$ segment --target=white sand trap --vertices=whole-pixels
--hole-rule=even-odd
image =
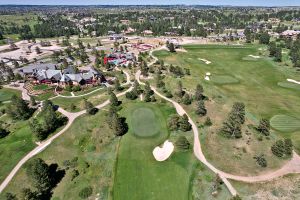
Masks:
[[[206,76],[210,76],[211,74],[212,73],[208,72],[207,71]]]
[[[209,81],[210,79],[210,77],[209,76],[205,76],[205,80]]]
[[[162,147],[157,146],[157,147],[154,148],[153,153],[154,158],[158,161],[164,161],[169,158],[173,151],[174,151],[174,147],[173,143],[168,141],[169,140],[166,140],[163,145]]]
[[[211,64],[211,61],[205,60],[207,59],[198,58],[198,60],[200,60],[204,62],[206,64]]]
[[[248,56],[256,59],[260,58],[260,56],[250,55]]]
[[[300,81],[298,81],[291,79],[287,79],[288,82],[291,82],[296,84],[300,84]]]

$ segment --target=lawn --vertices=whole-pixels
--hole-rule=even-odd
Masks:
[[[213,126],[209,128],[200,129],[202,143],[204,152],[210,162],[217,167],[225,171],[245,175],[258,174],[278,168],[284,164],[287,160],[279,159],[272,155],[270,148],[274,141],[283,137],[288,137],[292,138],[296,149],[300,150],[300,137],[299,132],[289,133],[283,133],[277,130],[273,130],[269,138],[261,138],[257,132],[253,128],[262,117],[269,119],[277,115],[300,116],[300,93],[296,90],[282,87],[277,84],[283,82],[288,78],[296,80],[300,80],[300,75],[296,70],[288,67],[278,65],[268,58],[262,56],[258,59],[245,60],[244,58],[250,55],[259,55],[259,46],[252,45],[242,46],[200,45],[188,45],[184,47],[189,53],[178,52],[173,54],[166,51],[160,51],[153,53],[166,63],[176,65],[190,69],[191,75],[180,78],[186,91],[193,93],[198,82],[203,85],[205,93],[210,100],[205,102],[208,110],[208,115],[212,120]],[[243,128],[244,134],[242,139],[238,140],[229,140],[222,137],[217,134],[232,105],[236,101],[244,102],[246,106],[246,124]],[[268,163],[268,167],[263,169],[255,163],[253,156],[261,153],[265,154]],[[178,79],[171,76],[166,76],[164,80],[168,89],[172,91],[177,87]],[[188,112],[199,125],[203,124],[205,118],[200,118],[193,113],[196,106],[194,102],[191,106],[185,106]],[[211,72],[211,81],[204,80],[205,74]],[[199,61],[199,57],[213,62],[209,64]]]
[[[21,92],[17,90],[5,88],[1,88],[3,89],[0,89],[0,102],[7,101],[11,100],[11,97],[14,95],[21,96]]]
[[[122,112],[129,126],[129,132],[121,139],[118,156],[113,194],[113,199],[118,200],[124,200],[128,199],[132,200],[149,199],[168,199],[173,200],[182,199],[192,199],[191,189],[192,174],[197,162],[194,158],[192,151],[182,152],[176,150],[167,161],[161,162],[156,161],[152,154],[154,147],[163,143],[170,136],[166,125],[166,121],[169,115],[175,113],[174,109],[164,104],[136,103],[134,104],[127,104],[123,106]],[[154,124],[155,127],[149,128],[154,132],[158,132],[157,134],[145,133],[148,137],[144,137],[136,136],[136,132],[148,126],[147,123]]]

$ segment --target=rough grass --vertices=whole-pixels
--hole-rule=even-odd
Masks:
[[[300,85],[298,84],[293,83],[289,82],[280,82],[277,84],[281,87],[285,88],[292,89],[300,91]]]
[[[300,119],[295,118],[295,117],[284,115],[275,115],[275,116],[271,118],[270,123],[271,127],[281,132],[294,132],[300,129]]]

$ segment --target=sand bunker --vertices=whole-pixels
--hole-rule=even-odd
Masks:
[[[300,84],[300,82],[292,79],[287,79],[288,82],[291,82],[296,84]]]
[[[197,59],[200,60],[204,62],[206,64],[210,64],[212,62],[205,59],[199,58]]]
[[[249,57],[250,57],[257,59],[261,57],[259,56],[249,55]]]
[[[209,72],[207,72],[204,79],[208,81],[210,80],[211,73]]]
[[[164,161],[168,159],[174,150],[174,147],[173,143],[168,141],[169,140],[166,140],[163,145],[162,147],[157,146],[157,147],[154,148],[153,153],[154,158],[158,161]]]

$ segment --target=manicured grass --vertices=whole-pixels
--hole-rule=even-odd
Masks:
[[[118,156],[113,194],[113,199],[118,200],[163,199],[169,200],[186,199],[191,199],[190,189],[192,172],[195,167],[195,161],[191,151],[183,152],[174,152],[167,161],[161,162],[156,161],[152,154],[154,147],[161,144],[170,136],[166,126],[166,120],[170,114],[176,113],[174,109],[162,104],[138,103],[123,105],[122,113],[126,116],[129,127],[129,131],[121,140]],[[133,122],[134,110],[146,109],[151,109],[157,119],[159,130],[159,134],[152,137],[142,138],[135,135],[135,122]],[[142,121],[139,123],[149,123],[146,121]]]
[[[35,157],[40,157],[48,163],[57,163],[61,169],[65,169],[66,173],[63,179],[57,186],[53,192],[52,199],[81,199],[78,195],[80,190],[85,187],[90,186],[93,188],[92,200],[97,197],[100,199],[108,199],[110,195],[110,191],[113,184],[113,173],[117,149],[119,141],[111,131],[106,122],[106,111],[99,111],[95,116],[85,115],[78,118],[66,132],[54,141],[41,153]],[[19,195],[22,188],[26,188],[31,186],[30,182],[26,174],[26,164],[20,170],[5,190],[0,196],[0,199],[4,199],[4,194],[7,192],[12,192]],[[70,161],[77,157],[78,159],[75,166],[67,167],[63,164],[68,160]],[[78,170],[79,174],[72,182],[72,170]]]
[[[284,88],[292,89],[300,91],[300,85],[298,84],[293,83],[289,82],[279,82],[278,85]]]
[[[20,91],[6,88],[2,88],[1,90],[0,88],[0,101],[8,101],[12,99],[10,98],[14,95],[20,96],[21,94],[21,92]]]
[[[275,116],[271,118],[270,123],[272,127],[273,128],[281,132],[294,132],[298,130],[300,130],[300,119],[295,118],[295,117],[284,115],[275,115]]]
[[[148,137],[156,135],[159,131],[160,130],[158,118],[157,119],[154,113],[151,109],[142,107],[143,108],[138,108],[132,112],[131,122],[132,124],[133,133],[137,136],[144,137]]]
[[[227,75],[213,75],[210,77],[210,81],[214,82],[212,83],[221,84],[230,84],[239,83],[239,80],[231,76]]]

